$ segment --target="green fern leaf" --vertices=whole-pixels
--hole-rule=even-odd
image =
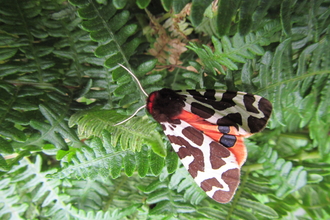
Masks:
[[[143,177],[146,175],[149,170],[150,170],[157,175],[164,166],[164,159],[148,149],[144,147],[134,154],[132,153],[130,149],[121,149],[116,145],[112,145],[112,138],[109,132],[103,130],[102,135],[102,139],[95,137],[88,141],[86,141],[87,146],[85,146],[80,149],[76,150],[75,155],[71,155],[64,160],[62,158],[63,166],[64,168],[59,172],[51,176],[54,178],[63,178],[71,176],[79,179],[94,178],[98,176],[106,178],[109,174],[113,178],[118,178],[124,168],[125,174],[132,177],[133,171],[137,170],[138,174]]]
[[[47,216],[52,215],[66,216],[69,213],[66,213],[64,203],[67,202],[68,197],[63,194],[59,194],[59,188],[58,188],[62,181],[56,180],[50,180],[46,178],[46,176],[55,172],[55,170],[49,170],[45,172],[41,172],[41,167],[42,161],[40,156],[37,156],[35,163],[33,163],[26,159],[21,160],[21,164],[16,166],[10,171],[9,175],[11,175],[15,172],[19,173],[10,179],[6,179],[3,181],[11,181],[13,187],[17,189],[9,194],[1,194],[6,196],[3,201],[8,201],[7,206],[13,205],[10,201],[16,201],[9,198],[13,196],[12,193],[23,196],[24,195],[30,197],[30,201],[42,205],[44,208],[43,215]],[[17,212],[11,212],[11,219],[17,214],[26,211],[29,206],[30,212],[35,215],[37,207],[33,207],[28,203],[24,203],[19,206],[12,206],[9,210],[17,209]],[[1,189],[4,193],[8,188],[8,184]],[[0,209],[2,210],[0,213],[5,214],[3,209],[10,208],[5,206]],[[50,209],[53,212],[49,212]],[[17,219],[21,219],[19,216]]]
[[[221,40],[221,43],[217,38],[213,37],[211,38],[215,48],[214,52],[211,51],[209,47],[204,46],[204,49],[200,48],[194,43],[187,47],[196,52],[201,59],[206,68],[216,76],[216,69],[223,73],[226,72],[221,65],[225,66],[231,70],[237,70],[238,66],[234,62],[246,63],[246,59],[253,59],[257,55],[261,55],[264,53],[263,49],[255,44],[262,39],[256,39],[252,33],[250,36],[247,36],[245,41],[239,34],[236,34],[233,39],[233,42],[230,41],[228,37],[224,36]],[[240,49],[234,49],[238,47]]]
[[[0,210],[0,216],[4,217],[7,216],[7,219],[22,219],[20,215],[28,209],[28,204],[26,203],[22,203],[19,205],[17,205],[20,199],[18,195],[16,194],[15,196],[14,192],[16,192],[16,185],[11,185],[10,183],[10,179],[8,178],[0,181],[0,188],[1,192],[0,195],[2,206]]]
[[[82,22],[82,29],[91,33],[91,38],[100,43],[95,52],[95,56],[106,59],[104,63],[108,68],[112,68],[119,63],[127,62],[135,49],[137,48],[142,41],[137,37],[130,41],[126,42],[126,39],[132,36],[136,31],[137,26],[134,24],[127,24],[129,16],[129,11],[124,11],[118,14],[116,9],[113,4],[100,5],[92,1],[87,4],[81,4],[76,2],[72,2],[81,7],[78,11],[79,16],[83,19],[87,19]]]
[[[242,198],[240,198],[239,203],[243,207],[250,209],[252,209],[256,214],[261,215],[268,218],[273,218],[277,219],[279,217],[277,213],[273,209],[268,206],[249,200]]]
[[[87,112],[81,112],[77,113],[70,118],[69,125],[72,126],[76,124],[78,125],[78,132],[81,136],[85,137],[89,137],[93,135],[100,136],[103,130],[107,130],[112,133],[111,144],[114,146],[116,146],[118,142],[123,150],[129,149],[135,151],[140,151],[143,143],[150,145],[155,153],[163,157],[165,156],[165,147],[164,147],[161,135],[155,130],[157,124],[148,122],[148,119],[135,117],[123,125],[113,126],[117,123],[123,120],[124,116],[119,114],[113,110],[95,110],[91,110]]]
[[[299,167],[293,168],[291,162],[288,162],[281,158],[278,158],[278,153],[270,148],[269,146],[264,146],[264,156],[258,162],[263,164],[264,169],[263,174],[271,180],[272,184],[277,185],[276,194],[280,198],[285,196],[288,194],[298,190],[307,184],[307,172],[303,167]],[[270,158],[267,161],[266,158]]]

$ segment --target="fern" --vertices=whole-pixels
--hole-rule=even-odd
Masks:
[[[1,195],[3,195],[3,207],[1,215],[6,218],[11,219],[24,219],[19,216],[28,210],[33,215],[28,218],[35,218],[38,206],[44,207],[43,208],[41,215],[64,219],[87,219],[94,216],[94,219],[106,219],[110,218],[117,219],[122,219],[124,216],[132,214],[139,205],[133,205],[125,209],[120,212],[116,211],[103,213],[102,212],[96,213],[92,211],[102,206],[100,198],[103,196],[107,196],[108,191],[103,182],[92,180],[94,181],[88,181],[80,182],[73,180],[66,190],[65,189],[66,194],[59,193],[60,191],[59,186],[63,184],[62,182],[57,179],[49,179],[45,176],[53,174],[55,170],[50,170],[46,172],[42,172],[40,171],[42,161],[40,156],[37,156],[35,163],[28,160],[22,160],[20,165],[15,167],[9,174],[10,177],[2,180]],[[83,211],[78,212],[76,208],[65,205],[69,199],[68,194],[70,198],[82,207],[88,212],[87,214]],[[19,175],[10,175],[19,171]],[[12,185],[8,184],[10,181],[17,184]],[[32,204],[27,203],[31,199]],[[22,203],[18,207],[17,203]],[[19,188],[12,188],[16,186]]]
[[[128,124],[130,125],[129,129],[125,126],[120,125],[116,127],[111,121],[117,120],[118,117],[120,122],[123,118],[123,117],[114,111],[110,110],[109,111],[101,110],[96,110],[92,111],[88,111],[88,115],[86,112],[80,112],[72,116],[69,122],[71,125],[78,124],[78,131],[81,136],[88,137],[92,135],[97,135],[101,134],[103,130],[107,130],[112,132],[111,144],[115,147],[119,141],[124,151],[129,146],[131,150],[136,151],[134,150],[141,151],[141,145],[137,144],[140,140],[141,141],[148,143],[152,148],[154,152],[162,156],[165,156],[164,147],[161,136],[158,132],[155,132],[156,124],[151,124],[146,120],[142,118],[138,119],[132,119]],[[142,128],[137,125],[143,124],[146,125]]]
[[[230,41],[227,37],[222,38],[222,45],[217,38],[213,37],[212,41],[215,47],[214,54],[209,47],[204,46],[204,50],[200,49],[194,45],[189,48],[195,51],[199,56],[203,62],[206,68],[213,72],[214,75],[216,75],[216,71],[213,68],[217,69],[223,73],[225,72],[221,65],[227,66],[229,70],[237,70],[238,66],[234,62],[246,63],[244,58],[253,59],[255,55],[263,55],[263,49],[255,44],[259,43],[252,34],[246,37],[246,42],[243,41],[245,40],[238,34],[233,37],[233,46]],[[233,47],[234,46],[240,48],[237,50]],[[213,57],[210,62],[210,57]]]
[[[73,149],[74,155],[69,157],[65,160],[63,160],[63,169],[56,174],[52,175],[52,178],[67,178],[69,177],[81,179],[100,177],[106,178],[110,174],[112,178],[118,178],[121,174],[122,168],[123,168],[127,176],[132,176],[135,171],[142,177],[145,177],[149,170],[155,175],[158,175],[164,166],[164,159],[146,147],[142,147],[139,151],[133,154],[131,149],[120,149],[111,143],[112,141],[108,132],[104,131],[102,135],[103,143],[102,143],[101,139],[95,137],[89,142],[85,144],[89,145],[77,150]],[[68,152],[62,152],[60,157],[70,154],[69,150]]]
[[[6,192],[6,193],[2,201],[4,205],[2,209],[2,214],[6,214],[8,219],[22,219],[19,214],[26,212],[28,208],[32,208],[36,209],[39,205],[45,208],[43,214],[47,216],[51,215],[59,217],[65,217],[67,214],[65,210],[65,202],[67,202],[68,197],[59,193],[59,186],[61,185],[61,181],[55,179],[51,180],[45,176],[52,173],[56,170],[49,170],[45,172],[41,172],[41,165],[42,161],[39,155],[34,163],[26,159],[22,160],[20,165],[15,167],[10,173],[13,177],[2,180],[4,182],[9,181],[13,183],[16,189],[13,192],[11,186],[5,185],[2,188],[2,192]],[[34,207],[28,204],[30,202],[34,202]],[[16,206],[17,203],[23,203],[19,207]],[[6,210],[17,210],[10,212],[4,210]],[[32,213],[36,211],[33,209]],[[16,200],[16,202],[11,202]]]
[[[330,117],[329,101],[330,97],[329,13],[327,1],[225,1],[185,0],[181,1],[165,0],[159,1],[83,0],[53,1],[48,0],[12,1],[0,0],[0,143],[0,166],[2,178],[0,182],[0,219],[203,219],[329,219],[328,196],[329,187]],[[246,91],[262,95],[272,102],[274,109],[268,129],[246,140],[249,153],[248,159],[242,170],[241,184],[232,202],[222,206],[207,198],[180,164],[176,153],[172,151],[159,126],[142,111],[129,121],[118,126],[112,126],[125,119],[145,103],[145,98],[129,75],[118,63],[122,64],[132,70],[148,93],[166,87],[174,89],[214,88]],[[151,51],[155,42],[168,48],[157,53]],[[153,33],[161,26],[163,33]],[[174,47],[177,42],[182,43],[179,48]],[[297,210],[304,210],[298,217]]]
[[[293,168],[293,165],[291,161],[286,161],[282,158],[279,158],[278,153],[271,148],[265,144],[263,152],[260,156],[261,159],[258,161],[262,166],[263,170],[262,175],[268,178],[269,182],[268,184],[273,186],[277,186],[277,190],[273,188],[277,197],[283,198],[289,194],[296,191],[307,184],[307,171],[302,166]]]
[[[192,204],[198,204],[204,197],[205,199],[205,194],[196,184],[192,184],[193,180],[189,174],[184,167],[180,167],[171,175],[164,169],[161,176],[160,175],[160,180],[155,181],[146,187],[147,188],[140,189],[144,192],[150,194],[150,195],[147,201],[149,203],[156,203],[160,201],[167,200],[169,196],[159,196],[167,192],[176,193],[174,191],[181,193],[184,191],[184,195],[183,198],[187,201],[191,201]]]

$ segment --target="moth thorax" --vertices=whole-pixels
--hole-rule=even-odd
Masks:
[[[172,118],[180,114],[181,113],[184,106],[184,101],[183,97],[178,94],[174,91],[170,89],[161,89],[163,90],[156,91],[150,94],[147,100],[147,108],[148,112],[152,115],[155,120],[159,122],[168,122],[172,121]]]

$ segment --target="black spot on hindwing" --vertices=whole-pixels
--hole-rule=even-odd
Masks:
[[[235,144],[237,140],[236,136],[235,135],[231,135],[225,134],[220,138],[219,143],[220,143],[226,147],[229,148],[229,147],[233,147]]]
[[[219,133],[220,132],[224,134],[231,132],[230,131],[230,127],[228,126],[220,126],[222,125],[218,126]]]

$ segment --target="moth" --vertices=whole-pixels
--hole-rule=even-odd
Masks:
[[[136,79],[142,91],[148,96],[146,105],[146,109],[158,123],[160,123],[174,150],[178,155],[182,163],[196,182],[206,193],[211,198],[220,203],[226,203],[230,202],[235,193],[240,181],[240,169],[247,157],[247,152],[244,142],[244,138],[249,136],[264,129],[270,117],[272,110],[272,105],[268,100],[260,96],[242,92],[209,89],[203,90],[184,90],[176,91],[166,88],[153,92],[149,95],[145,92],[135,76],[125,67],[121,65],[124,68]]]

